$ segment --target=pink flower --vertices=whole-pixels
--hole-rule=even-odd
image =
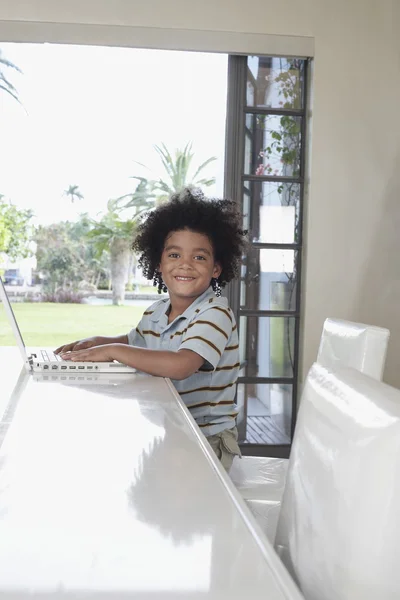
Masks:
[[[255,172],[255,175],[258,176],[262,176],[264,172],[264,167],[261,163],[257,168]]]

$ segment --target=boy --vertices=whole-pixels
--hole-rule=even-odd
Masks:
[[[235,318],[225,298],[221,298],[221,289],[238,274],[245,243],[245,233],[241,228],[241,219],[234,203],[227,200],[207,200],[200,191],[188,188],[172,196],[169,202],[148,213],[139,226],[132,250],[140,254],[139,264],[148,279],[152,279],[159,292],[168,291],[169,298],[158,301],[146,310],[138,326],[127,334],[115,337],[98,336],[71,343],[56,349],[63,359],[75,361],[119,361],[151,375],[169,377],[225,468],[229,470],[235,455],[240,455],[237,439],[236,419],[237,411],[234,401],[239,365],[238,340]]]

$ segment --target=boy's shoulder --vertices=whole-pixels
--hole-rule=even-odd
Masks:
[[[212,294],[208,294],[203,300],[200,305],[202,307],[223,306],[227,308],[229,308],[228,302],[227,298],[223,296],[217,297],[216,295]]]
[[[231,319],[233,319],[233,313],[229,306],[227,298],[223,297],[217,297],[215,295],[205,298],[198,306],[196,312],[195,310],[194,318],[203,313],[212,309],[216,308],[230,316]]]
[[[157,300],[147,307],[143,314],[143,316],[149,316],[155,313],[157,314],[162,312],[166,310],[166,306],[169,301],[169,298],[162,298],[158,300]]]

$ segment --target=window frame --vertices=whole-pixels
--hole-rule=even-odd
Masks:
[[[250,248],[262,250],[274,249],[279,250],[291,249],[297,253],[295,302],[295,310],[262,310],[246,308],[240,305],[240,279],[230,283],[227,289],[228,300],[237,320],[239,336],[241,317],[294,317],[293,377],[276,377],[240,376],[237,384],[288,384],[292,386],[292,395],[290,437],[292,441],[296,422],[298,401],[300,347],[302,276],[304,195],[306,164],[308,85],[310,66],[310,58],[298,57],[304,61],[303,98],[302,107],[298,109],[247,106],[246,91],[248,69],[247,64],[248,56],[228,55],[228,80],[225,173],[225,196],[236,201],[242,212],[245,183],[257,182],[294,183],[299,184],[299,198],[297,236],[292,243],[266,243],[249,241]],[[244,165],[246,130],[246,118],[247,114],[287,116],[301,117],[300,136],[300,170],[297,177],[246,174]],[[251,455],[289,457],[291,444],[263,444],[243,442],[240,444],[243,455]],[[266,56],[273,58],[269,55],[256,54],[257,57]],[[245,419],[247,419],[247,410],[244,406]]]

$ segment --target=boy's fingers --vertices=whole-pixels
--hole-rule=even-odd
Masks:
[[[64,351],[60,353],[62,354],[61,355],[64,360],[74,360],[75,356],[76,358],[76,353],[72,351]]]
[[[84,341],[80,341],[76,342],[75,340],[75,342],[67,344],[63,346],[61,346],[55,350],[55,354],[69,352],[71,351],[87,349],[91,345],[90,342]]]
[[[90,342],[81,341],[74,344],[73,348],[70,349],[75,351],[87,349],[91,345]]]
[[[61,346],[54,351],[55,354],[64,353],[69,351],[74,347],[75,343],[76,342]]]

